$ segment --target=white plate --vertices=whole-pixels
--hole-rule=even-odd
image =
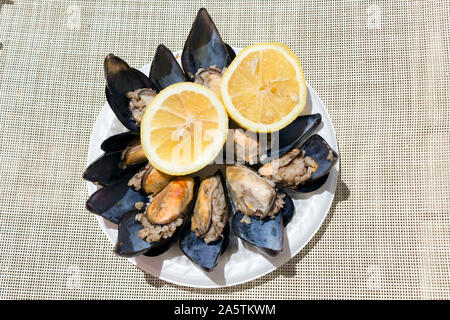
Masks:
[[[326,183],[317,192],[297,195],[292,195],[296,209],[293,219],[286,228],[283,252],[275,257],[266,256],[259,251],[244,243],[239,239],[233,238],[228,249],[213,272],[207,273],[196,266],[186,257],[182,253],[177,244],[165,253],[156,257],[141,256],[127,259],[141,269],[159,278],[172,283],[191,287],[208,288],[231,286],[244,283],[260,277],[274,270],[295,256],[310,240],[321,226],[331,206],[333,199],[337,182],[339,163],[337,163],[331,171]],[[91,163],[103,153],[99,146],[107,137],[127,130],[117,119],[106,102],[96,120],[91,134],[88,153],[87,164]],[[325,139],[334,150],[338,151],[335,132],[327,110],[315,91],[308,84],[308,91],[307,104],[302,114],[320,113],[322,117],[322,125],[318,133]],[[117,226],[100,216],[96,217],[101,228],[114,246],[117,238]],[[96,191],[98,187],[88,181],[88,191],[90,195]],[[148,75],[151,64],[147,64],[139,70]],[[180,56],[181,52],[174,53]],[[235,49],[236,53],[241,50]]]

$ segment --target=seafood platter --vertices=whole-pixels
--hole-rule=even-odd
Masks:
[[[337,181],[339,163],[335,133],[329,116],[317,93],[306,83],[299,60],[286,45],[279,43],[259,43],[240,49],[229,46],[204,8],[198,11],[182,51],[172,53],[164,44],[158,46],[151,63],[137,70],[115,54],[108,54],[104,60],[106,103],[96,121],[91,135],[87,164],[83,177],[88,183],[89,196],[85,208],[95,214],[102,229],[113,244],[114,253],[129,260],[143,270],[169,282],[192,287],[218,287],[234,285],[255,279],[277,268],[295,256],[309,241],[321,226],[331,206]]]

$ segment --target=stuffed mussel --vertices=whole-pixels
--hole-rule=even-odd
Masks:
[[[184,254],[195,263],[207,271],[212,271],[217,266],[221,254],[228,248],[230,231],[228,222],[229,216],[229,208],[224,178],[220,171],[213,176],[205,179],[200,184],[191,220],[189,225],[182,234],[180,242],[180,247]]]
[[[195,184],[194,179],[189,177],[178,177],[173,180],[148,203],[143,213],[137,212],[129,212],[124,215],[120,221],[117,241],[115,251],[118,255],[126,257],[131,257],[143,254],[151,256],[160,254],[170,248],[178,238],[181,231],[188,221],[190,210],[191,212],[195,192],[194,188]]]
[[[241,239],[257,247],[269,255],[275,255],[281,252],[283,247],[284,233],[284,226],[291,219],[294,209],[292,204],[292,200],[286,193],[281,190],[277,190],[273,184],[261,177],[251,169],[242,165],[235,165],[226,167],[226,181],[229,191],[233,214],[231,221],[232,230]]]
[[[103,142],[101,147],[106,153],[92,163],[85,171],[83,177],[87,180],[104,186],[92,194],[86,202],[86,208],[90,211],[101,216],[114,223],[118,223],[124,214],[133,210],[141,210],[144,205],[148,200],[148,195],[152,195],[156,194],[166,186],[173,177],[155,169],[148,163],[141,146],[139,136],[132,132],[126,132],[109,137]]]
[[[326,182],[329,172],[338,159],[338,155],[320,135],[313,134],[318,128],[321,122],[321,114],[314,114],[312,115],[300,116],[289,125],[272,136],[270,147],[264,148],[259,141],[255,139],[256,135],[252,135],[250,132],[244,133],[239,130],[235,131],[234,137],[236,158],[241,161],[250,165],[262,176],[273,182],[280,187],[289,188],[301,192],[310,192],[318,189]]]
[[[330,171],[337,161],[338,155],[317,132],[322,121],[321,114],[299,115],[304,109],[307,89],[300,63],[284,63],[295,55],[285,45],[265,43],[255,45],[249,50],[244,49],[236,60],[234,51],[222,38],[206,9],[202,8],[198,12],[184,45],[179,64],[171,51],[162,44],[157,47],[148,75],[132,67],[120,58],[110,53],[104,59],[105,91],[109,106],[128,131],[109,137],[100,145],[104,153],[86,168],[82,178],[101,186],[86,202],[86,209],[118,225],[118,235],[114,250],[118,256],[133,257],[140,255],[155,256],[164,253],[179,240],[179,248],[192,262],[205,271],[210,272],[216,269],[234,234],[249,247],[255,247],[271,257],[283,251],[285,229],[296,211],[292,199],[285,191],[311,192],[321,187],[326,181]],[[176,162],[164,158],[159,162],[152,157],[159,152],[169,157],[175,149],[179,156],[199,145],[188,142],[178,145],[174,141],[188,135],[177,129],[187,123],[182,129],[190,132],[197,119],[202,124],[223,123],[223,136],[217,149],[221,149],[228,129],[235,129],[233,136],[228,135],[233,146],[224,150],[228,162],[223,175],[220,170],[200,182],[188,176],[199,169],[172,171]],[[219,95],[222,84],[222,101],[208,104],[197,103],[191,111],[182,98],[185,91],[198,93],[199,102],[203,96],[214,102],[218,99],[212,92],[192,83],[173,85],[182,82],[194,82],[207,87]],[[283,114],[280,118],[278,126],[254,126],[247,123],[262,123],[261,115],[267,114],[278,115],[283,106],[291,104],[294,112]],[[247,122],[241,121],[230,113],[234,104],[238,105],[234,98],[243,96],[241,106],[253,112],[253,106],[259,112],[256,117],[248,117]],[[216,111],[224,110],[216,117],[207,118],[201,114],[217,106]],[[162,134],[147,144],[148,138],[153,130],[161,130]],[[179,112],[169,101],[179,101],[186,112]],[[247,79],[257,89],[248,93]],[[211,164],[211,158],[201,157],[204,166]],[[236,83],[230,75],[238,72]],[[255,46],[260,52],[259,56],[250,56],[256,52]],[[230,102],[223,98],[228,95],[234,99]],[[246,53],[252,60],[242,60]],[[151,108],[144,117],[145,110],[151,103]],[[156,167],[174,175],[158,171]],[[244,127],[258,132],[245,131]],[[211,134],[211,139],[220,136]],[[169,166],[160,166],[165,161]]]
[[[214,23],[206,9],[202,8],[198,13],[191,28],[191,30],[185,43],[181,58],[181,60],[184,71],[190,80],[206,86],[219,94],[221,80],[224,69],[231,63],[235,56],[233,49],[223,41]]]
[[[329,172],[338,159],[338,155],[321,136],[316,134],[308,138],[306,142],[299,147],[295,147],[279,158],[265,164],[258,169],[258,173],[268,179],[280,186],[289,188],[301,192],[310,192],[318,189],[326,182]]]

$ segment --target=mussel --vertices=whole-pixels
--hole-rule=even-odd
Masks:
[[[251,165],[257,170],[262,164],[287,153],[290,150],[296,146],[301,145],[311,136],[313,132],[317,130],[321,122],[321,116],[318,112],[317,114],[299,116],[290,124],[281,130],[270,135],[253,133],[248,131],[245,132],[239,128],[234,130],[234,149],[236,160]]]
[[[235,57],[233,49],[223,41],[214,23],[206,10],[202,7],[197,14],[183,49],[180,66],[171,51],[163,45],[158,45],[148,77],[113,54],[106,56],[104,63],[105,78],[107,83],[105,91],[108,102],[118,119],[130,131],[110,137],[102,143],[101,148],[105,153],[88,167],[83,175],[85,179],[104,186],[92,195],[86,202],[87,209],[113,222],[118,224],[118,236],[114,251],[120,256],[131,257],[143,254],[153,257],[166,251],[181,237],[180,248],[187,257],[206,271],[213,271],[228,246],[232,232],[244,241],[273,256],[283,251],[284,229],[291,220],[295,211],[293,201],[283,188],[306,192],[319,188],[325,181],[338,156],[321,136],[312,134],[322,122],[320,114],[300,116],[289,125],[272,136],[272,140],[260,141],[253,135],[240,130],[235,133],[234,140],[237,146],[234,150],[238,160],[243,160],[246,165],[237,164],[226,167],[225,178],[219,171],[199,183],[191,177],[174,177],[157,170],[148,163],[139,141],[139,127],[145,109],[158,92],[177,82],[192,81],[207,86],[218,94],[223,73]]]
[[[193,81],[204,85],[218,93],[223,70],[231,63],[235,56],[235,52],[222,39],[214,23],[206,9],[201,8],[198,13],[194,21],[187,39],[184,46],[181,59],[183,69],[187,76]]]
[[[310,192],[318,189],[325,183],[329,172],[338,159],[338,155],[321,136],[315,134],[309,138],[306,142],[299,147],[295,147],[281,157],[263,165],[259,168],[258,173],[280,186],[290,188],[302,192]]]
[[[86,202],[86,208],[90,211],[101,216],[114,223],[118,223],[124,214],[130,211],[142,211],[148,201],[148,195],[154,195],[160,192],[163,188],[169,184],[173,177],[154,169],[149,163],[146,166],[137,172],[130,172],[119,178],[113,183],[96,191]]]
[[[277,186],[289,188],[301,192],[310,192],[318,189],[325,183],[329,172],[333,166],[337,161],[338,155],[328,144],[323,138],[316,134],[312,135],[318,128],[321,122],[321,114],[311,114],[313,115],[299,116],[289,125],[272,136],[270,141],[264,145],[272,145],[264,150],[262,146],[254,134],[237,130],[234,135],[235,149],[237,160],[243,161],[251,165],[253,169],[257,170],[260,175],[274,182]]]
[[[157,48],[156,52],[152,61],[149,77],[159,91],[175,83],[189,81],[183,70],[176,60],[172,53],[168,48],[161,44]]]
[[[118,223],[124,214],[130,211],[140,210],[148,200],[148,196],[128,186],[129,181],[135,174],[129,174],[124,176],[108,186],[100,189],[93,193],[86,202],[86,208],[90,211],[101,216],[106,219],[114,223]]]
[[[102,143],[101,148],[106,152],[89,165],[83,173],[83,178],[87,180],[103,186],[107,186],[122,176],[126,175],[129,173],[134,173],[141,168],[143,163],[148,162],[140,144],[139,136],[133,133],[128,132],[109,137]]]
[[[220,256],[228,248],[230,231],[228,220],[230,213],[230,208],[228,204],[225,183],[223,176],[219,170],[214,176],[204,179],[200,184],[191,220],[187,228],[184,230],[180,240],[180,247],[184,254],[195,263],[207,271],[211,271],[217,266]]]
[[[112,54],[105,56],[104,65],[104,71],[107,84],[105,91],[108,103],[121,123],[131,131],[139,131],[140,122],[145,108],[156,94],[156,87],[148,77],[137,69],[132,68],[123,60]]]
[[[261,177],[250,168],[242,165],[235,165],[226,167],[226,181],[230,197],[230,203],[232,207],[233,215],[231,221],[231,226],[234,233],[243,240],[257,247],[266,253],[273,256],[281,252],[283,247],[284,235],[284,226],[292,217],[294,210],[292,200],[284,191],[276,189],[273,184]]]
[[[296,146],[301,145],[318,129],[321,123],[322,119],[321,114],[317,113],[315,114],[298,116],[294,121],[284,128],[277,132],[274,136],[278,141],[278,144],[274,144],[271,148],[268,149],[264,157],[262,157],[261,162],[264,163],[268,162],[267,159],[271,159],[280,155],[283,155]]]
[[[118,255],[126,257],[133,257],[141,254],[152,255],[160,254],[167,250],[178,238],[183,228],[189,219],[188,214],[191,210],[195,192],[194,188],[195,184],[194,179],[187,177],[177,177],[170,182],[161,192],[159,192],[147,206],[144,213],[135,212],[130,212],[124,215],[120,221],[119,226],[117,242],[115,247],[115,251]]]

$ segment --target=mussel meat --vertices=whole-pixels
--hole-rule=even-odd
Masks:
[[[148,255],[159,254],[166,250],[177,240],[181,230],[188,220],[187,213],[191,211],[194,194],[194,179],[187,177],[177,177],[170,182],[161,192],[157,194],[147,206],[144,213],[140,213],[134,212],[124,215],[119,224],[119,232],[115,252],[119,255],[129,257],[144,254]]]
[[[259,168],[258,173],[280,186],[289,188],[303,192],[309,192],[317,189],[323,185],[330,170],[337,161],[338,156],[323,138],[316,134],[312,136],[299,148],[294,148],[278,159],[273,160]]]
[[[142,190],[147,194],[151,195],[155,195],[165,188],[174,177],[158,170],[154,168],[148,163],[145,168],[136,174],[129,182],[129,186],[133,186],[136,191]]]
[[[212,271],[216,266],[222,253],[225,251],[229,243],[229,225],[228,223],[229,209],[226,198],[224,178],[219,171],[217,174],[202,181],[199,188],[192,217],[190,223],[190,228],[186,228],[181,237],[180,243],[180,247],[184,254],[195,263],[207,271]]]
[[[273,185],[272,185],[265,179],[261,177],[254,171],[242,165],[236,165],[232,166],[228,166],[226,170],[226,177],[231,197],[237,209],[247,216],[252,217],[257,217],[262,219],[268,216],[275,216],[284,203],[282,200],[278,199],[277,193]]]
[[[241,128],[233,130],[234,136],[233,135],[234,143],[234,148],[235,156],[236,160],[241,161],[253,165],[258,163],[258,158],[262,149],[262,145],[258,139],[257,134],[253,132],[244,132]]]
[[[258,171],[259,174],[284,187],[294,188],[300,184],[303,184],[311,179],[312,174],[318,169],[318,165],[311,157],[307,156],[305,151],[297,148],[294,148],[285,155],[262,166]]]

